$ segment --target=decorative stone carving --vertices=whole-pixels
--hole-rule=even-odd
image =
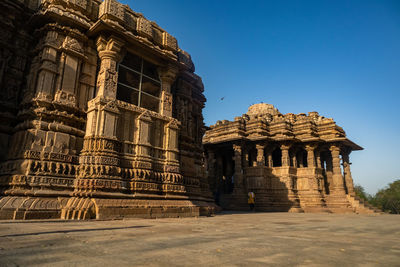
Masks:
[[[114,37],[107,39],[101,36],[97,40],[97,48],[101,62],[100,65],[100,69],[97,80],[97,85],[98,91],[97,96],[111,99],[115,99],[116,96],[118,77],[116,69],[116,65],[119,60],[119,54],[123,45],[122,41]]]
[[[244,205],[247,191],[252,190],[257,195],[256,209],[268,211],[319,212],[323,211],[336,212],[354,212],[352,190],[352,183],[348,155],[350,151],[363,149],[346,138],[343,129],[336,125],[332,119],[326,119],[315,112],[296,114],[291,113],[283,115],[273,105],[262,103],[250,106],[248,112],[232,121],[222,120],[218,121],[207,130],[203,139],[203,144],[207,151],[213,151],[212,156],[217,159],[231,154],[235,162],[235,171],[243,181],[242,194],[234,194],[238,190],[233,189],[232,193],[225,191],[224,201],[224,207],[231,209],[247,209]],[[209,177],[210,184],[218,184],[229,171],[230,165],[225,161],[220,162],[220,173],[214,171]],[[343,157],[344,180],[341,173],[340,164],[340,153]],[[243,153],[242,163],[238,159],[238,151]],[[365,212],[370,212],[366,207]]]
[[[34,0],[22,1],[17,5],[10,0],[0,1],[0,24],[0,33],[0,85],[7,89],[0,92],[0,102],[9,109],[10,118],[0,118],[10,123],[0,129],[0,136],[6,130],[7,138],[0,138],[0,192],[0,219],[60,218],[69,219],[101,219],[138,216],[142,217],[195,216],[214,213],[215,207],[205,174],[201,138],[204,128],[202,113],[205,101],[201,79],[193,73],[194,67],[178,60],[178,50],[189,58],[189,54],[179,49],[176,39],[157,25],[115,0],[42,0],[40,6]],[[158,68],[162,86],[160,95],[154,95],[160,106],[159,112],[147,110],[143,105],[131,104],[125,95],[118,91],[118,78],[124,75],[118,65],[128,51],[146,59]],[[186,86],[173,88],[176,79],[185,81]],[[178,105],[184,112],[182,117],[175,116]],[[34,203],[50,203],[35,210]],[[132,83],[132,77],[125,77],[128,84]],[[23,103],[17,102],[23,92]],[[1,14],[7,9],[13,14]],[[34,21],[34,25],[25,25],[29,21]],[[15,48],[10,45],[15,40]]]
[[[146,19],[142,17],[139,17],[137,21],[137,31],[139,34],[140,35],[146,37],[151,38],[153,33],[152,28],[151,22]]]
[[[163,32],[163,45],[166,49],[174,51],[176,51],[178,47],[177,40],[173,36],[166,32]]]

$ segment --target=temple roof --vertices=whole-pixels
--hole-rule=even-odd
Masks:
[[[249,107],[247,112],[246,114],[250,116],[253,115],[260,115],[269,114],[274,115],[281,114],[278,109],[273,106],[272,104],[262,103],[257,103],[259,104],[254,104]]]
[[[283,141],[315,143],[330,143],[337,142],[349,147],[353,150],[361,150],[362,148],[347,138],[344,130],[339,126],[335,122],[332,118],[326,118],[319,115],[317,111],[295,114],[291,113],[283,114],[271,104],[263,103],[260,103],[249,106],[247,113],[235,118],[234,121],[222,120],[218,121],[207,130],[203,138],[203,144],[212,144],[226,142],[231,142],[241,140],[279,142]]]

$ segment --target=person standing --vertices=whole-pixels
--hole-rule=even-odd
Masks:
[[[251,211],[255,211],[255,196],[254,192],[250,191],[248,194],[248,203]]]

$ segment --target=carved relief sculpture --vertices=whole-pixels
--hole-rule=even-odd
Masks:
[[[205,101],[201,79],[196,75],[189,54],[179,48],[176,39],[156,24],[115,0],[5,0],[0,2],[0,100],[2,104],[0,112],[0,161],[0,219],[62,218],[67,219],[101,219],[125,217],[160,217],[208,215],[214,212],[215,207],[205,174],[201,138],[194,138],[202,135],[202,111]]]

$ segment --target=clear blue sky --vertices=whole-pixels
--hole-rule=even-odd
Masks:
[[[363,185],[369,193],[373,193],[400,177],[400,1],[339,1],[286,1],[184,0],[121,0],[134,10],[143,13],[146,18],[153,20],[178,39],[179,46],[190,53],[196,66],[196,72],[203,79],[207,101],[204,113],[206,125],[214,124],[217,120],[234,118],[246,112],[251,104],[262,102],[273,104],[283,113],[306,113],[314,110],[326,117],[331,117],[344,128],[349,138],[363,147],[365,151],[353,152],[351,157],[354,182]]]

